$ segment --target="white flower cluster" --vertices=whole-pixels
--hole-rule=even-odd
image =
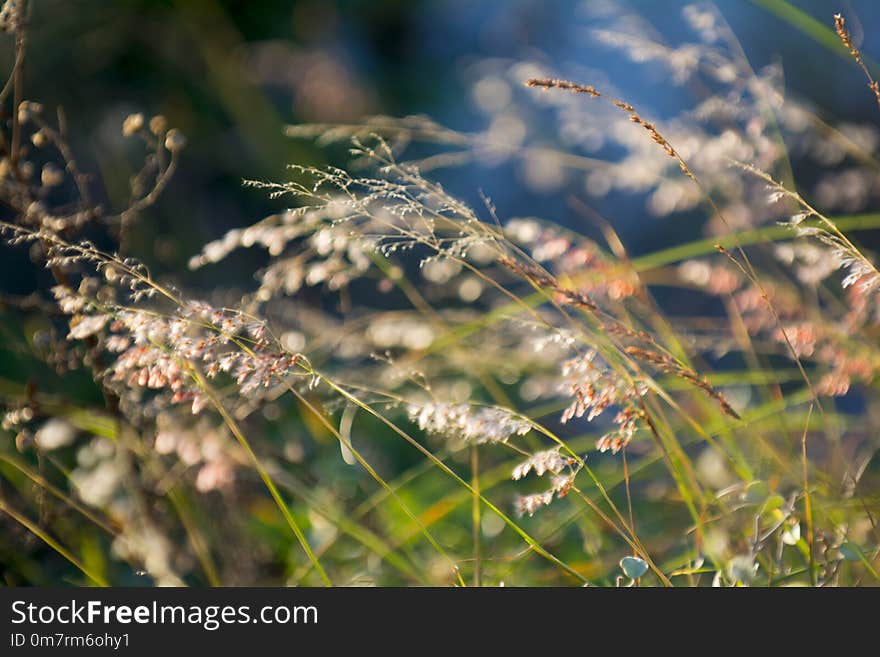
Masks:
[[[424,432],[457,438],[469,443],[481,444],[488,443],[503,443],[515,435],[524,435],[530,431],[531,425],[527,422],[502,409],[491,407],[474,407],[467,404],[454,404],[430,402],[421,405],[410,405],[408,409],[409,416]]]
[[[538,452],[529,457],[527,460],[517,465],[513,470],[512,477],[516,481],[526,476],[529,472],[534,471],[537,476],[542,476],[547,473],[559,474],[567,467],[573,464],[573,459],[560,454],[560,448],[556,447],[551,449]]]
[[[171,316],[145,310],[114,306],[106,312],[95,312],[96,303],[59,285],[54,291],[60,307],[73,315],[68,339],[83,339],[96,336],[109,325],[109,333],[103,343],[108,352],[119,354],[108,369],[111,381],[123,382],[130,388],[165,389],[171,392],[171,403],[190,402],[194,414],[199,413],[210,400],[199,379],[200,374],[212,379],[223,372],[233,378],[242,396],[252,396],[260,389],[279,382],[293,370],[300,356],[272,348],[265,325],[233,310],[215,308],[202,301],[185,301]]]
[[[519,495],[514,501],[514,507],[515,511],[518,516],[528,515],[531,516],[543,506],[549,506],[555,498],[560,498],[565,496],[572,487],[576,473],[574,472],[567,475],[554,475],[551,479],[551,488],[543,492],[526,495]]]
[[[554,500],[554,494],[552,489],[544,492],[516,497],[514,503],[514,507],[518,516],[522,516],[527,514],[531,516],[543,506],[547,506]]]
[[[602,365],[596,352],[590,349],[585,355],[566,361],[563,366],[564,390],[575,399],[563,413],[561,420],[564,424],[574,418],[586,417],[587,421],[592,421],[610,407],[616,407],[620,409],[613,419],[616,429],[602,436],[597,443],[597,448],[601,451],[610,450],[615,453],[628,444],[636,432],[642,413],[638,407],[638,399],[647,393],[647,385],[638,381],[630,382],[617,374],[609,367]]]
[[[574,418],[586,417],[589,422],[601,414],[608,408],[624,403],[635,395],[642,396],[646,391],[641,385],[635,388],[602,362],[596,351],[588,350],[584,355],[567,360],[563,365],[562,372],[564,379],[561,385],[564,392],[576,398],[563,413],[561,420],[564,424]]]
[[[578,471],[576,458],[560,455],[560,446],[535,453],[526,460],[515,467],[512,474],[513,480],[520,480],[533,471],[538,477],[549,473],[551,477],[551,488],[543,492],[517,497],[514,502],[515,512],[520,516],[527,514],[531,517],[539,508],[549,505],[555,497],[564,497],[572,486]],[[568,473],[561,474],[568,468]]]

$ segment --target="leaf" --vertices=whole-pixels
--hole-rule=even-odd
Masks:
[[[838,549],[842,557],[848,561],[860,561],[866,569],[876,580],[880,581],[880,574],[875,570],[867,557],[861,547],[851,542],[844,542]]]
[[[781,536],[782,542],[786,545],[793,546],[797,544],[801,537],[801,529],[799,523],[795,523],[783,531]]]
[[[628,556],[620,560],[619,566],[627,577],[634,580],[639,578],[646,573],[648,569],[648,565],[643,559],[636,557]]]
[[[848,561],[862,561],[862,551],[856,544],[849,542],[844,542],[838,549],[843,558]]]
[[[768,513],[780,508],[785,504],[785,500],[782,496],[777,494],[773,494],[768,497],[764,502],[762,509],[762,513]]]

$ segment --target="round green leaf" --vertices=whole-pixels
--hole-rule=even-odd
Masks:
[[[643,575],[648,569],[648,564],[643,560],[637,557],[627,556],[627,557],[622,558],[619,565],[626,576],[632,579],[637,579]]]
[[[845,542],[838,548],[841,555],[846,561],[860,561],[862,558],[862,551],[858,546],[850,542]]]

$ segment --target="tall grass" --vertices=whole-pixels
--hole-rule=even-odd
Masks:
[[[27,251],[48,276],[32,295],[3,298],[4,332],[29,376],[0,382],[5,414],[0,455],[1,569],[7,584],[597,585],[738,586],[877,584],[880,555],[876,393],[879,272],[855,233],[880,227],[880,215],[870,214],[880,141],[874,126],[833,126],[778,90],[777,70],[754,71],[722,16],[706,5],[684,10],[699,39],[675,48],[650,40],[628,20],[594,35],[628,57],[668,64],[672,83],[699,82],[708,90],[699,106],[677,118],[656,122],[611,90],[565,79],[530,62],[505,65],[475,83],[512,96],[483,134],[458,133],[423,117],[367,119],[362,124],[290,126],[287,137],[346,147],[344,167],[291,165],[284,181],[247,181],[279,203],[279,212],[210,242],[189,260],[192,269],[223,267],[238,249],[265,249],[268,262],[247,289],[192,291],[183,275],[163,280],[130,255],[129,228],[161,195],[185,151],[186,139],[163,118],[131,114],[121,131],[145,145],[145,161],[125,209],[99,208],[70,148],[65,117],[24,99],[20,73],[27,41],[26,2],[6,3],[18,55],[1,100],[16,98],[9,136],[2,137],[3,200],[11,210],[0,226],[7,248]],[[546,189],[580,176],[593,197],[620,191],[644,195],[651,214],[692,213],[708,234],[670,248],[632,256],[614,223],[581,198],[568,200],[575,222],[500,215],[489,197],[472,206],[437,183],[431,171],[468,162],[518,162],[528,183]],[[788,148],[807,150],[830,168],[812,187],[795,185]],[[530,138],[523,118],[536,107],[549,109],[559,127],[559,148]],[[839,15],[833,27],[877,94],[877,84]],[[587,152],[600,136],[622,156]],[[434,149],[430,156],[408,157],[413,142]]]

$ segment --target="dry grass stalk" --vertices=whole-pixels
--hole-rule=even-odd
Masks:
[[[685,161],[668,141],[658,130],[654,124],[644,119],[635,109],[632,105],[620,100],[605,96],[590,85],[583,85],[569,81],[552,78],[531,78],[524,83],[529,87],[542,88],[546,90],[553,89],[566,90],[575,93],[585,93],[595,98],[607,98],[614,106],[628,114],[630,121],[640,126],[648,132],[654,142],[661,146],[668,155],[676,160],[682,171],[690,178],[696,181],[696,178]]]
[[[844,17],[840,14],[834,14],[835,30],[843,43],[849,50],[850,54],[862,70],[868,81],[868,87],[873,93],[880,106],[880,84],[873,77],[863,59],[860,51],[856,46],[853,41]]]

